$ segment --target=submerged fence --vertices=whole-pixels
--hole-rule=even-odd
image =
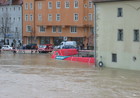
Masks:
[[[16,54],[38,54],[41,52],[35,49],[16,49],[6,50],[2,50],[1,48],[0,53],[3,54],[13,54],[11,53]],[[78,50],[78,52],[76,56],[81,57],[94,57],[94,50]],[[49,51],[49,50],[45,53],[49,53],[55,51],[57,50],[55,50]],[[69,52],[71,51],[66,51]],[[65,53],[68,54],[70,53]]]

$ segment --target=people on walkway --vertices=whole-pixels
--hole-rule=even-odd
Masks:
[[[16,54],[16,48],[17,47],[13,46],[13,54]]]

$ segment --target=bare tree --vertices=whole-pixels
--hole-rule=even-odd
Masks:
[[[8,12],[4,12],[6,13],[2,13],[4,14],[0,16],[0,30],[1,32],[0,33],[2,33],[2,36],[1,36],[3,39],[4,46],[6,43],[5,41],[7,37],[6,33],[10,33],[11,30],[10,29],[12,24],[11,19],[9,16]]]

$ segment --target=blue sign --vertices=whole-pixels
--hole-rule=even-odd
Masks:
[[[13,37],[13,34],[11,33],[6,33],[6,35],[5,33],[6,37]]]

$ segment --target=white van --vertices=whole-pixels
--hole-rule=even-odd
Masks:
[[[66,45],[70,45],[76,47],[77,47],[77,45],[76,41],[62,41],[58,47],[57,48],[61,49],[64,48],[62,47]]]

